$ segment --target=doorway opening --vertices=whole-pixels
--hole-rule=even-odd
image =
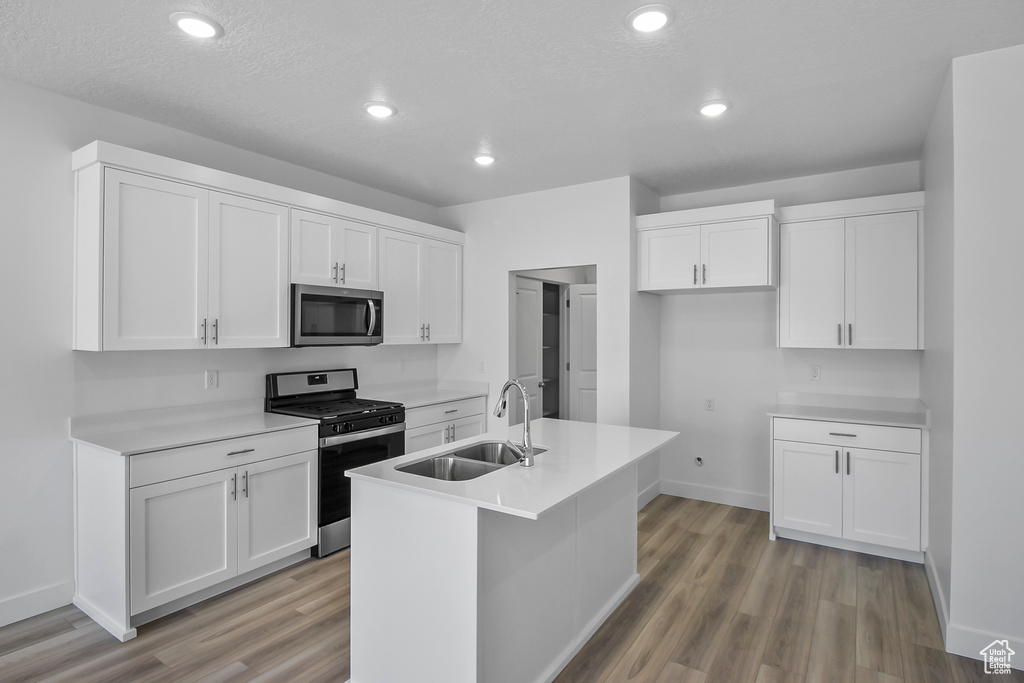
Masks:
[[[549,269],[510,271],[509,376],[515,378],[525,387],[530,399],[530,418],[536,419],[540,417],[595,422],[597,401],[596,317],[597,287],[597,265],[588,265]],[[513,391],[508,424],[517,424],[523,421],[522,398]]]

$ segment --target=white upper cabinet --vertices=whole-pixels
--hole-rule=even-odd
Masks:
[[[100,319],[100,324],[86,326],[103,334],[87,335],[76,324],[76,348],[91,350],[267,347],[287,345],[287,207],[220,193],[181,183],[108,168],[103,175],[103,220],[88,229],[103,244],[100,263],[102,307],[82,306],[101,297],[79,299],[76,313],[82,320]]]
[[[919,313],[919,251],[920,211],[911,210],[783,223],[781,230],[779,305],[779,346],[813,348],[921,349]],[[852,204],[851,208],[866,208],[864,200],[819,205],[840,210],[845,204]],[[796,215],[801,216],[803,207],[794,207]],[[912,203],[918,192],[908,198]],[[899,205],[890,199],[888,205]]]
[[[384,229],[379,230],[380,253],[379,266],[380,289],[384,292],[384,344],[431,343],[461,343],[462,327],[462,246],[425,237]]]
[[[775,285],[775,236],[777,228],[773,215],[774,201],[764,201],[744,204],[637,216],[638,291],[675,291],[695,289],[769,288]]]
[[[95,140],[71,155],[75,177],[75,212],[73,349],[94,351],[214,348],[282,347],[289,345],[289,283],[381,290],[380,264],[395,262],[390,271],[391,291],[385,312],[397,337],[391,343],[430,341],[436,343],[461,341],[462,233],[383,212]],[[378,232],[385,229],[408,238],[412,256],[407,263],[394,247],[388,260],[380,258]]]
[[[291,283],[377,290],[377,227],[336,217],[296,209],[291,212]]]

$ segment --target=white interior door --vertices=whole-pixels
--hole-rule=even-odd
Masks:
[[[569,404],[568,416],[570,420],[589,422],[596,422],[597,375],[596,332],[597,302],[597,286],[593,284],[589,285],[569,285]]]
[[[517,276],[516,287],[515,366],[513,376],[525,387],[530,398],[531,420],[541,416],[542,399],[540,383],[542,376],[542,325],[543,283],[538,280]],[[518,391],[510,392],[510,424],[517,424],[523,421],[522,401]]]

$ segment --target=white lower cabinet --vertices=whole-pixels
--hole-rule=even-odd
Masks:
[[[783,418],[774,418],[772,513],[773,531],[790,530],[850,541],[916,552],[921,550],[922,454],[920,429]]]
[[[137,614],[211,586],[313,545],[316,541],[316,520],[312,492],[315,480],[316,452],[308,451],[226,470],[221,470],[134,488],[130,496],[131,614]]]
[[[127,455],[77,442],[75,454],[76,539],[76,605],[123,641],[135,636],[136,626],[251,580],[301,559],[317,541],[317,426],[313,425]]]
[[[406,454],[483,434],[486,428],[486,402],[483,396],[407,409],[406,414]]]

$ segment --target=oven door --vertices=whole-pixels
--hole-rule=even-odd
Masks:
[[[405,425],[403,423],[383,428],[324,438],[320,439],[319,462],[319,540],[313,555],[320,557],[350,545],[351,483],[344,471],[399,456],[405,453]]]
[[[361,290],[293,284],[291,342],[292,347],[332,345],[373,345],[383,343],[383,293],[373,290]]]

